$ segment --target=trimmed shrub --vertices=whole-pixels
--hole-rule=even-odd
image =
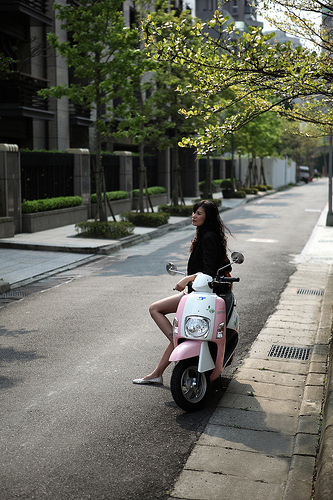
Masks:
[[[272,190],[273,188],[273,186],[271,185],[266,185],[267,190]]]
[[[257,189],[253,187],[246,187],[241,189],[247,193],[245,194],[252,194],[257,195],[258,193],[258,189]]]
[[[222,179],[211,180],[211,187],[215,192],[216,188],[220,187],[222,180]],[[198,183],[199,191],[202,192],[204,191],[206,182],[205,181],[201,181]]]
[[[90,221],[85,221],[87,222],[82,222],[75,225],[75,228],[78,233],[78,236],[83,237],[91,238],[110,239],[119,239],[128,236],[132,234],[134,230],[134,225],[131,223],[122,221],[118,222],[110,221],[112,222]]]
[[[233,189],[233,182],[229,179],[223,179],[220,185],[223,191],[224,190],[229,190]]]
[[[166,191],[167,190],[163,187],[159,186],[148,187],[148,194],[151,196],[160,194],[164,194]],[[139,189],[134,189],[132,192],[132,196],[135,197],[139,197]],[[145,196],[145,189],[143,189],[143,193]]]
[[[250,187],[258,189],[258,191],[265,192],[267,191],[267,186],[261,185],[255,185],[257,186],[252,186]]]
[[[82,205],[82,198],[79,196],[71,196],[67,197],[60,197],[28,201],[24,200],[22,204],[22,213],[33,213],[58,209],[65,208],[73,207]]]
[[[235,198],[244,198],[246,197],[246,193],[245,191],[241,189],[242,190],[235,191],[232,197]]]
[[[109,191],[111,192],[106,192],[106,194],[107,198],[111,201],[126,199],[130,196],[129,195],[126,191]],[[96,193],[92,193],[94,194],[91,194],[91,203],[96,203],[97,196]],[[102,200],[104,200],[104,193],[102,193]]]
[[[173,216],[188,217],[192,215],[193,208],[192,204],[191,206],[187,205],[168,205],[164,204],[166,205],[161,205],[158,207],[158,211],[166,213]]]
[[[214,203],[217,207],[221,206],[222,200],[220,199],[207,199],[207,201],[210,201]],[[201,201],[203,201],[203,198],[193,199],[194,203]]]
[[[147,227],[157,227],[168,223],[169,218],[169,214],[165,213],[152,213],[129,212],[121,214],[121,219],[132,223],[136,226]]]

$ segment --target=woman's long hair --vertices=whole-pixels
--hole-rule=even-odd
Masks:
[[[196,203],[193,208],[193,213],[195,213],[199,207],[204,207],[206,217],[203,225],[196,228],[196,234],[194,238],[191,243],[190,252],[191,252],[204,233],[210,230],[220,236],[222,257],[222,262],[227,261],[227,238],[225,233],[227,231],[231,234],[230,230],[225,226],[221,218],[216,204],[211,201],[207,200],[201,200]]]

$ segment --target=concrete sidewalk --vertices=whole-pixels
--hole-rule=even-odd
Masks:
[[[333,497],[333,369],[329,354],[332,319],[333,289],[333,228],[325,226],[326,214],[324,210],[299,260],[296,272],[292,275],[274,314],[270,317],[254,343],[247,357],[240,366],[190,456],[170,495],[173,499],[184,500],[239,500],[307,500],[312,498],[312,482],[314,471],[318,469],[314,499],[328,500]],[[157,237],[161,234],[190,224],[190,218],[171,218],[169,224],[158,229],[136,228],[134,235],[121,241],[89,240],[75,237],[74,225],[38,233],[24,234],[0,240],[0,276],[9,282],[11,288],[16,288],[49,274],[54,274],[134,244]],[[245,200],[223,200],[223,209],[234,208]],[[320,426],[322,437],[318,456],[318,435]],[[326,393],[326,401],[321,406]]]
[[[10,288],[16,288],[34,280],[38,280],[42,276],[54,274],[99,258],[102,255],[112,254],[122,249],[160,236],[170,231],[179,229],[191,224],[191,217],[171,217],[167,225],[156,228],[135,227],[134,234],[120,240],[109,240],[77,237],[74,224],[49,230],[32,233],[26,233],[16,234],[13,238],[0,238],[0,293],[4,293]],[[245,203],[244,199],[223,200],[221,211],[230,209]],[[248,196],[246,201],[250,201],[254,197]],[[185,200],[190,204],[192,200]]]

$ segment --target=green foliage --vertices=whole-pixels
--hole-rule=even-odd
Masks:
[[[20,152],[30,152],[39,153],[43,153],[60,154],[58,153],[65,154],[63,153],[68,154],[70,153],[66,150],[59,150],[55,149],[51,150],[41,149],[36,149],[20,148]]]
[[[246,197],[246,193],[245,190],[241,189],[242,190],[235,191],[232,196],[234,198],[244,198]]]
[[[216,179],[211,181],[211,186],[214,191],[216,187],[220,187],[222,180],[223,179]],[[200,181],[198,184],[200,192],[204,192],[205,186],[205,181]]]
[[[251,188],[254,188],[261,192],[266,192],[267,190],[267,186],[263,185],[257,185],[255,186],[251,186]]]
[[[58,209],[78,206],[82,205],[82,198],[79,196],[72,196],[68,197],[60,197],[28,201],[24,200],[22,204],[22,213],[33,213],[52,210]]]
[[[129,212],[121,214],[122,221],[123,219],[132,223],[136,226],[147,227],[157,227],[168,223],[169,218],[169,214],[165,213],[144,213]]]
[[[333,98],[332,78],[332,9],[325,9],[326,20],[323,24],[304,19],[301,2],[294,0],[273,0],[268,3],[282,7],[290,22],[286,30],[278,25],[280,29],[289,33],[294,28],[296,37],[302,33],[321,50],[314,50],[302,47],[293,47],[292,42],[271,44],[274,34],[264,34],[261,27],[250,27],[241,34],[235,23],[222,14],[220,9],[215,11],[211,20],[193,23],[191,33],[183,26],[170,21],[167,27],[157,23],[149,15],[146,24],[148,45],[154,48],[159,61],[168,61],[183,67],[188,75],[188,80],[179,84],[179,92],[184,95],[192,95],[196,103],[179,110],[187,118],[199,117],[206,119],[206,125],[198,128],[196,133],[182,138],[182,145],[197,147],[200,155],[221,151],[228,138],[260,115],[273,111],[305,121],[311,121],[333,127],[333,111],[329,108]],[[307,5],[307,11],[315,15],[322,10],[322,3],[318,0],[314,0]],[[303,109],[297,104],[289,105],[293,100],[301,95],[307,100],[302,103]],[[271,147],[271,141],[262,142],[255,145],[256,149],[267,150],[267,146]],[[308,103],[309,98],[314,101],[313,96],[323,96],[323,102],[319,105],[319,101]],[[272,17],[273,24],[279,23],[280,15]],[[212,121],[214,116],[224,117],[220,120]],[[196,37],[198,43],[192,44],[192,37]],[[272,135],[276,132],[271,128]],[[293,24],[298,19],[298,25]],[[252,139],[257,140],[253,134]]]
[[[222,200],[220,199],[215,199],[207,198],[206,200],[210,201],[216,205],[218,207],[220,207],[222,203]],[[201,198],[193,200],[194,202],[195,203],[199,201],[202,201],[203,199],[204,198]]]
[[[148,187],[148,194],[151,196],[166,193],[166,189],[164,187],[158,186]],[[134,189],[132,192],[132,196],[134,197],[138,197],[139,195],[139,189]],[[144,196],[146,194],[146,190],[144,189],[143,188],[143,192]]]
[[[258,193],[258,189],[254,187],[246,187],[241,189],[244,190],[246,194],[250,194],[257,195]]]
[[[223,179],[220,185],[222,189],[223,190],[227,190],[234,189],[233,182],[229,179]]]
[[[131,223],[123,221],[102,222],[100,221],[85,221],[87,222],[82,222],[75,225],[75,228],[78,233],[78,236],[83,237],[89,238],[112,239],[119,239],[128,236],[132,234],[134,230],[134,225]]]
[[[267,190],[272,190],[273,188],[273,186],[271,185],[266,185]]]
[[[110,201],[114,201],[119,200],[126,199],[130,196],[129,195],[126,191],[120,191],[114,191],[106,192],[107,197]],[[96,193],[92,193],[94,194],[91,194],[91,203],[96,203],[96,199],[97,197]],[[104,201],[104,193],[102,193],[102,201]]]
[[[168,205],[164,204],[166,205],[161,205],[158,207],[158,211],[166,213],[173,216],[188,217],[192,215],[193,207],[194,206],[182,205]]]

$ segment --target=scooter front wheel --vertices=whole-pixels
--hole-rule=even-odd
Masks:
[[[210,380],[207,372],[201,373],[198,372],[198,358],[189,358],[191,359],[182,360],[177,363],[173,371],[171,379],[171,392],[175,402],[181,408],[186,411],[196,411],[202,408],[206,401],[208,394]]]

